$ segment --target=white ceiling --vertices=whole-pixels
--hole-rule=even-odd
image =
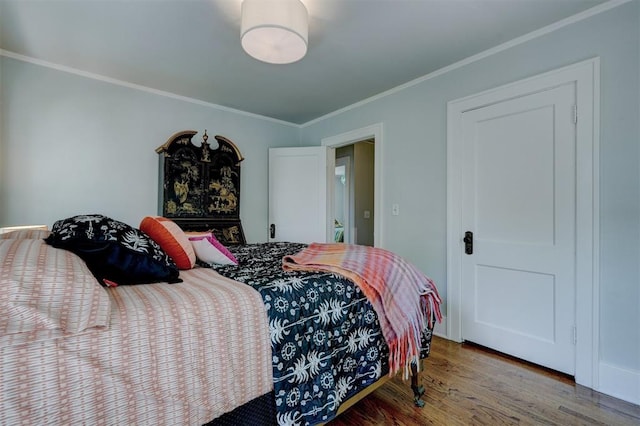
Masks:
[[[240,47],[240,0],[0,0],[0,50],[207,102],[298,124],[302,124],[420,77],[476,54],[605,2],[605,0],[303,0],[310,14],[308,53],[300,62],[287,65],[273,65],[260,62],[248,56]]]

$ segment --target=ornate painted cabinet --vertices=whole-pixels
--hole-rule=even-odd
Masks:
[[[159,191],[159,214],[173,220],[186,231],[211,231],[222,244],[245,244],[245,239],[240,218],[240,162],[244,159],[233,142],[221,136],[215,136],[218,145],[215,150],[210,147],[206,130],[200,146],[196,146],[191,140],[198,132],[190,130],[175,133],[166,142],[155,150],[159,155],[160,186]]]

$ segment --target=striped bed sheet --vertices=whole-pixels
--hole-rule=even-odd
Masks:
[[[269,330],[262,300],[258,292],[247,286],[223,277],[211,269],[197,268],[180,272],[184,283],[123,286],[107,289],[111,307],[109,327],[93,328],[69,336],[21,343],[0,348],[0,424],[166,425],[201,425],[273,389]]]

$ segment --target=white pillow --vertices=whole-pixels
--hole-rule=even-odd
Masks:
[[[195,252],[197,258],[203,262],[210,264],[233,265],[237,265],[238,261],[229,250],[218,241],[213,234],[209,233],[204,235],[190,236],[189,239]]]

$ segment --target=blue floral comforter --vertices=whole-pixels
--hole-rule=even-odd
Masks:
[[[262,294],[269,320],[273,359],[273,371],[277,420],[279,425],[311,425],[332,420],[341,403],[388,373],[388,349],[381,332],[376,313],[360,289],[351,281],[338,275],[320,272],[285,272],[282,268],[282,256],[298,253],[306,245],[295,243],[262,243],[228,247],[238,260],[240,265],[214,266],[220,274],[253,287]],[[427,339],[423,339],[423,357],[429,354],[430,330]]]

